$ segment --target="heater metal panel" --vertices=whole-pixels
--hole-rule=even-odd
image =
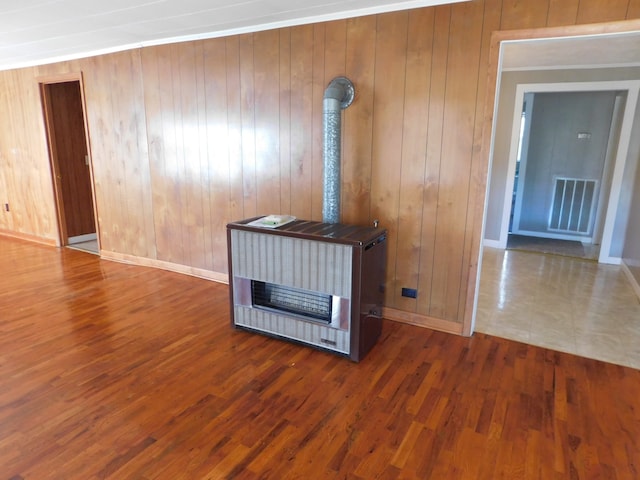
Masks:
[[[305,240],[275,235],[235,230],[231,230],[231,258],[235,276],[312,291],[316,291],[345,298],[351,298],[352,276],[352,249],[349,245]]]
[[[350,336],[348,331],[333,328],[323,325],[297,319],[293,317],[274,313],[265,310],[241,306],[234,306],[234,316],[236,325],[306,343],[345,354],[349,354],[350,344]]]

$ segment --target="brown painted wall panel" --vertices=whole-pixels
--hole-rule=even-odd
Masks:
[[[313,50],[314,40],[314,30],[312,25],[291,28],[291,141],[291,209],[290,213],[298,218],[308,219],[312,218],[311,205],[312,186],[318,181],[312,175],[313,107],[312,99],[313,93],[313,56],[308,54]]]
[[[428,127],[427,132],[424,183],[424,193],[422,205],[422,216],[420,270],[418,282],[417,313],[424,315],[430,315],[434,278],[435,244],[438,209],[438,200],[440,181],[445,94],[447,79],[447,61],[449,53],[449,27],[451,19],[451,6],[442,6],[435,9],[434,14],[433,46],[430,76],[429,107],[427,121]]]
[[[493,88],[493,84],[489,82],[490,73],[488,69],[492,32],[498,29],[500,22],[500,4],[502,0],[485,0],[482,36],[480,53],[472,152],[468,200],[468,208],[465,229],[465,239],[462,264],[463,271],[460,277],[459,316],[465,318],[465,327],[470,329],[471,315],[473,308],[473,296],[469,297],[468,292],[475,290],[476,277],[479,266],[476,248],[479,241],[483,223],[484,204],[478,200],[483,194],[487,181],[487,174],[486,157],[483,153],[483,129],[487,88]],[[469,329],[462,333],[469,334]]]
[[[550,0],[536,0],[532,1],[512,0],[503,0],[502,5],[502,12],[500,30],[508,30],[532,28],[537,28],[546,26]]]
[[[226,112],[220,112],[221,126],[224,122],[224,113],[226,113],[227,123],[228,141],[229,187],[230,215],[231,219],[244,218],[244,210],[243,176],[242,159],[242,120],[241,105],[242,99],[240,85],[240,50],[239,36],[225,38],[225,54],[227,106]],[[211,70],[211,77],[222,76],[217,71]],[[211,114],[216,115],[215,104],[209,110]],[[213,151],[217,151],[217,145],[212,145]],[[220,204],[215,204],[214,209],[220,208]],[[215,184],[219,184],[217,175]],[[217,251],[215,255],[222,253]],[[221,156],[220,161],[224,161]],[[216,216],[220,217],[220,212]],[[212,80],[208,78],[208,82]]]
[[[449,48],[443,124],[442,153],[433,271],[433,279],[430,315],[452,321],[458,318],[458,299],[460,288],[460,279],[466,266],[462,266],[466,218],[468,213],[468,200],[476,100],[478,95],[484,93],[478,92],[478,81],[483,12],[482,4],[475,2],[455,4],[452,9],[449,38]]]
[[[627,9],[629,4],[629,0],[610,0],[603,2],[600,0],[580,0],[576,22],[576,24],[582,24],[604,22],[626,19]]]
[[[626,18],[628,19],[632,19],[639,18],[640,16],[640,0],[629,0],[629,4],[627,9]]]
[[[312,50],[313,54],[312,63],[311,120],[312,129],[311,140],[311,186],[310,190],[311,198],[311,213],[310,220],[322,220],[322,191],[321,184],[323,172],[322,145],[322,119],[324,91],[326,87],[325,74],[325,64],[326,48],[325,44],[326,24],[313,24],[313,45]]]
[[[322,190],[322,97],[327,83],[333,76],[347,74],[357,86],[356,100],[343,115],[342,219],[347,222],[365,225],[378,218],[389,233],[386,307],[459,323],[469,316],[477,261],[486,174],[485,104],[491,32],[498,29],[532,28],[638,16],[638,2],[501,0],[476,0],[466,3],[378,15],[174,45],[147,48],[18,71],[0,72],[0,143],[1,199],[12,206],[11,213],[0,212],[0,228],[46,238],[56,238],[55,212],[37,80],[38,75],[83,71],[101,242],[103,250],[223,273],[227,271],[225,223],[258,214],[282,213],[313,220],[321,220]],[[419,289],[416,301],[399,296],[403,285]]]
[[[371,217],[380,221],[381,226],[387,229],[387,250],[394,253],[387,256],[387,266],[388,278],[385,295],[385,305],[392,305],[395,292],[398,287],[395,275],[396,261],[395,257],[398,241],[398,214],[400,190],[403,120],[406,74],[407,37],[408,15],[406,11],[382,16],[378,19],[377,28],[375,78],[385,86],[374,90],[372,164],[371,203]]]
[[[547,26],[552,27],[566,25],[575,24],[576,22],[580,0],[549,0],[549,8],[547,22]]]
[[[291,29],[281,29],[279,32],[279,80],[278,116],[279,130],[276,134],[279,141],[279,162],[280,184],[280,211],[291,211],[292,204],[291,191],[291,135],[292,137],[291,121]]]
[[[281,201],[280,134],[279,114],[280,98],[280,35],[278,29],[254,34],[254,77],[255,107],[256,179],[257,214],[262,215],[282,212]]]
[[[233,103],[229,99],[230,87],[228,83],[227,54],[227,41],[223,38],[203,44],[203,71],[199,82],[203,87],[204,98],[198,101],[200,121],[201,149],[200,157],[202,181],[208,191],[203,208],[203,219],[205,230],[205,249],[211,249],[206,253],[211,264],[210,271],[227,272],[226,245],[226,224],[234,218],[232,197],[241,197],[241,194],[232,194],[232,186],[240,176],[231,161],[232,157],[237,162],[238,140],[239,136],[235,128],[231,107]]]
[[[342,222],[363,225],[369,224],[372,220],[370,212],[373,121],[375,66],[376,50],[375,45],[377,17],[371,16],[349,19],[348,24],[345,49],[346,55],[346,76],[357,80],[355,100],[351,107],[343,111],[342,204]]]
[[[432,58],[434,9],[423,9],[408,17],[408,24],[405,93],[404,98],[402,128],[402,143],[400,163],[399,197],[397,229],[398,233],[397,258],[407,259],[395,263],[396,286],[390,293],[395,307],[407,311],[416,311],[417,299],[401,297],[402,287],[417,289],[420,270],[421,236],[426,156],[430,91],[430,74]]]
[[[0,228],[16,233],[51,239],[57,239],[57,223],[52,180],[38,82],[34,79],[39,75],[34,67],[25,69],[2,72],[2,79],[0,97],[0,126],[0,168],[3,172],[3,183],[6,191],[2,193],[2,208],[0,212]],[[6,213],[4,203],[9,203],[11,209]]]

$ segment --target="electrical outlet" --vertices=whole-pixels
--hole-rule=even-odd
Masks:
[[[417,298],[417,291],[416,289],[406,288],[403,287],[401,293],[402,297],[415,298],[413,299]]]
[[[5,203],[5,211],[8,212],[10,211],[9,206],[9,204],[7,203]]]

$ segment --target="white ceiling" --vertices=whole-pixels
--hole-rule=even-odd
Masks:
[[[502,67],[504,71],[515,70],[590,68],[606,68],[636,66],[640,66],[640,32],[623,33],[591,36],[542,39],[515,41],[507,41],[502,43]]]
[[[205,38],[336,19],[464,1],[469,0],[101,0],[0,0],[0,70],[54,62],[150,45]]]

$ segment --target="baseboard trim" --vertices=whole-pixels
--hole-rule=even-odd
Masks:
[[[484,239],[483,242],[483,246],[491,248],[504,250],[505,249],[499,240]]]
[[[633,274],[624,261],[623,262],[622,260],[621,265],[623,271],[626,275],[634,291],[638,298],[639,300],[640,298],[640,284],[638,280]]]
[[[228,275],[223,273],[215,272],[204,269],[196,268],[170,262],[114,252],[100,250],[100,257],[103,259],[132,265],[150,267],[188,275],[214,281],[219,283],[228,284]]]
[[[37,243],[49,246],[57,247],[58,245],[56,240],[37,236],[35,235],[1,229],[0,230],[0,235],[4,236],[18,239]]]
[[[463,325],[460,323],[450,321],[415,313],[407,312],[387,307],[383,307],[383,316],[384,318],[398,322],[431,329],[458,335],[463,335]]]

